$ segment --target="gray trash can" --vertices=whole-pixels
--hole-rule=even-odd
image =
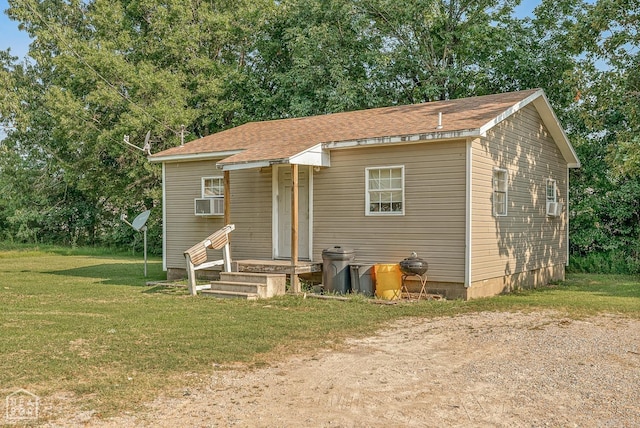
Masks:
[[[373,264],[352,263],[350,264],[351,282],[351,288],[353,293],[360,293],[369,296],[373,296],[374,292],[372,273]]]
[[[349,292],[351,288],[349,263],[354,260],[355,256],[354,250],[344,248],[340,246],[334,246],[334,247],[323,250],[322,254],[323,262],[323,283],[325,291],[332,293],[339,293],[344,294]]]

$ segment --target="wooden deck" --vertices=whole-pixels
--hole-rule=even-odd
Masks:
[[[299,274],[313,273],[322,271],[322,263],[320,262],[299,261],[295,267],[295,272],[292,268],[291,261],[285,260],[237,260],[232,263],[232,270],[238,272],[272,273]]]

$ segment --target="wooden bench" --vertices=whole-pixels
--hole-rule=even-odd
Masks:
[[[188,287],[191,295],[196,295],[198,290],[206,289],[210,288],[210,285],[196,286],[196,271],[222,265],[225,272],[231,272],[231,260],[229,244],[229,233],[235,229],[234,224],[228,224],[202,241],[196,244],[184,252],[187,265]],[[207,249],[223,249],[223,260],[208,261]]]

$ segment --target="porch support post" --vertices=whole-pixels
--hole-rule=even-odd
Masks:
[[[224,226],[231,224],[230,201],[231,194],[230,189],[230,174],[226,169],[223,173],[224,200]]]
[[[299,279],[296,273],[296,268],[298,261],[298,253],[299,255],[298,243],[299,203],[298,204],[299,194],[299,181],[298,172],[299,168],[297,164],[291,164],[292,193],[291,198],[291,270],[290,279],[292,293],[300,293],[301,289]]]

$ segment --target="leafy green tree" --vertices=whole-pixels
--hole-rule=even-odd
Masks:
[[[495,93],[541,87],[547,95],[564,125],[571,131],[573,127],[570,114],[579,95],[580,83],[584,77],[578,62],[583,50],[573,40],[577,24],[584,14],[585,3],[581,0],[543,0],[534,10],[533,16],[520,19],[506,17],[498,25],[501,29],[501,45],[489,53],[485,67],[488,92]]]
[[[153,153],[180,143],[183,124],[185,141],[252,120],[312,115],[386,105],[413,103],[540,87],[545,89],[584,165],[572,173],[571,216],[572,252],[577,255],[616,252],[624,260],[638,259],[638,210],[634,202],[640,197],[637,175],[640,164],[638,112],[640,78],[638,20],[639,0],[598,0],[593,6],[580,0],[543,0],[530,19],[513,16],[519,0],[189,0],[9,0],[9,13],[34,38],[27,62],[19,63],[6,52],[0,52],[0,123],[7,134],[0,146],[0,222],[2,237],[27,241],[127,246],[137,235],[118,220],[122,211],[132,215],[146,209],[156,210],[149,221],[152,250],[160,251],[160,166],[150,164],[140,149],[149,131]]]
[[[615,147],[609,152],[611,165],[619,172],[637,175],[640,170],[640,2],[636,0],[600,0],[590,10],[587,22],[589,38],[585,39],[589,46],[592,60],[606,63],[606,69],[595,79],[593,89],[599,100],[596,106],[599,119],[609,133],[615,134]]]
[[[186,140],[234,125],[242,106],[229,93],[237,76],[243,76],[252,44],[254,22],[271,4],[267,1],[129,1],[94,1],[22,0],[11,1],[10,16],[19,21],[34,39],[28,67],[4,68],[3,86],[19,96],[2,100],[1,121],[10,128],[5,148],[27,163],[21,165],[25,170],[42,171],[40,161],[45,159],[49,171],[55,169],[54,179],[47,181],[60,192],[31,187],[33,198],[49,205],[52,209],[32,217],[41,226],[59,216],[85,231],[88,243],[107,239],[121,211],[157,208],[160,204],[160,167],[149,163],[141,149],[146,132],[151,132],[152,149],[156,151],[179,144],[181,125],[187,125]],[[58,216],[52,215],[54,207],[75,206],[75,211],[57,209]],[[160,231],[157,227],[149,233],[159,243]],[[123,141],[126,134],[138,149]],[[57,222],[59,230],[70,229],[67,225]]]
[[[581,65],[585,75],[584,81],[580,86],[580,99],[576,108],[572,110],[572,125],[577,136],[574,144],[583,163],[581,170],[573,173],[571,234],[573,254],[585,260],[600,260],[588,269],[635,273],[640,271],[640,213],[638,205],[640,198],[640,149],[638,108],[640,104],[640,44],[639,25],[640,1],[600,0],[587,6],[576,27],[573,43],[585,52]]]
[[[353,0],[285,0],[277,3],[268,19],[264,20],[259,37],[256,42],[249,85],[251,102],[245,103],[250,118],[257,119],[304,116],[358,109],[375,105],[377,101],[372,95],[371,65],[376,54],[380,41],[378,37],[369,34],[369,22]]]
[[[357,4],[373,24],[371,30],[381,41],[373,72],[373,78],[383,98],[401,103],[414,103],[455,98],[486,93],[486,75],[490,74],[492,67],[489,62],[493,53],[503,48],[508,29],[501,24],[508,21],[514,25],[519,25],[518,20],[509,20],[517,1],[503,0],[360,0]]]

